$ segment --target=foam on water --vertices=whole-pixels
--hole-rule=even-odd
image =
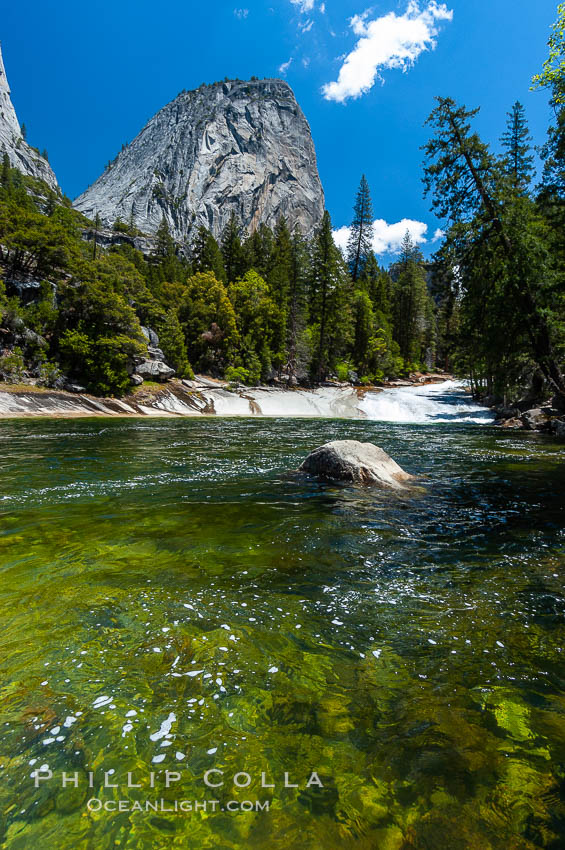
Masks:
[[[449,422],[458,422],[484,424],[491,424],[494,420],[494,416],[490,410],[473,402],[466,390],[466,383],[450,380],[441,383],[415,387],[389,389],[379,393],[367,393],[359,406],[369,420],[418,424]]]

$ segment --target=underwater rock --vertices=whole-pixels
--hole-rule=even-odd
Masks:
[[[403,483],[414,477],[407,473],[381,448],[371,443],[364,443],[353,440],[341,440],[327,443],[311,452],[301,465],[298,470],[327,479],[351,482],[356,484],[381,486],[396,489],[404,489]]]

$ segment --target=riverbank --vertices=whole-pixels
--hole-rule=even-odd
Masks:
[[[17,387],[0,393],[0,418],[67,417],[71,418],[94,417],[180,417],[210,415],[231,416],[272,416],[362,418],[358,403],[365,391],[358,392],[352,387],[328,387],[311,390],[292,390],[264,387],[232,389],[222,383],[172,380],[163,385],[144,386],[122,399],[96,397],[88,394],[24,387]]]
[[[144,384],[123,399],[99,398],[88,394],[51,390],[36,387],[12,386],[0,391],[0,419],[53,417],[59,418],[110,417],[166,417],[225,416],[248,417],[365,419],[377,421],[401,422],[468,421],[491,423],[493,417],[488,408],[474,404],[463,384],[441,376],[410,382],[406,381],[392,382],[386,386],[365,388],[344,384],[327,385],[311,389],[289,389],[282,387],[233,387],[224,382],[198,376],[194,381],[171,380],[164,384]]]
[[[493,411],[496,416],[496,424],[503,428],[514,430],[531,431],[553,435],[565,439],[565,412],[559,404],[558,400],[555,398],[550,400],[540,401],[536,404],[531,401],[522,402],[514,406],[507,407],[492,403],[489,399],[482,399],[482,403],[487,404]]]

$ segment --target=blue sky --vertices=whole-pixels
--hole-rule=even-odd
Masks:
[[[227,77],[285,76],[310,122],[328,207],[336,230],[349,224],[354,196],[362,171],[369,179],[383,260],[394,247],[403,220],[411,220],[426,252],[433,250],[433,236],[439,225],[422,196],[420,147],[428,136],[422,124],[433,107],[434,95],[448,95],[472,107],[482,106],[476,126],[485,139],[496,143],[504,128],[505,114],[517,98],[525,104],[534,141],[542,144],[550,114],[545,94],[529,92],[530,78],[543,64],[550,25],[556,17],[557,0],[454,0],[444,3],[384,0],[367,7],[364,0],[289,0],[192,3],[166,0],[159,5],[142,0],[101,0],[93,4],[28,0],[28,4],[5,3],[0,30],[5,63],[18,118],[27,125],[29,142],[47,151],[63,190],[73,198],[100,174],[106,162],[137,134],[147,120],[181,90]]]

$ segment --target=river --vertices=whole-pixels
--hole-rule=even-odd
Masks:
[[[564,445],[538,435],[495,429],[488,412],[474,405],[459,385],[386,391],[372,398],[366,420],[201,417],[168,419],[8,420],[0,423],[0,540],[2,572],[1,800],[3,815],[0,847],[10,850],[76,850],[82,848],[268,850],[430,850],[565,847],[565,748]],[[398,494],[321,483],[291,474],[309,450],[336,437],[374,441],[419,479],[419,492]],[[269,804],[268,811],[228,811],[231,801]],[[207,803],[208,811],[173,811],[180,801]]]

